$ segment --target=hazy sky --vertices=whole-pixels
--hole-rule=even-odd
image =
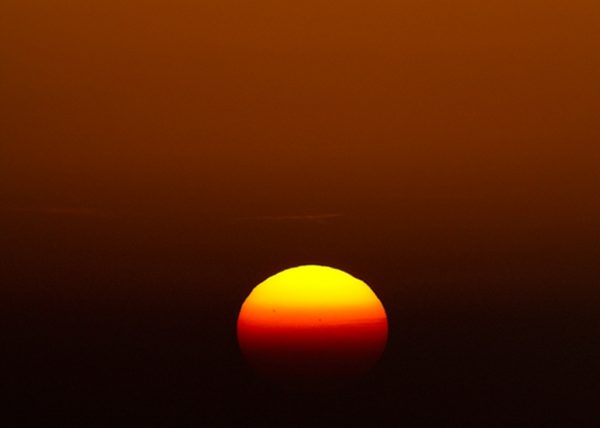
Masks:
[[[600,301],[600,0],[0,0],[0,327],[5,365],[1,384],[11,394],[6,409],[19,409],[18,421],[64,419],[55,426],[87,423],[145,425],[242,426],[324,425],[441,426],[470,426],[557,425],[562,410],[570,421],[597,420]],[[388,316],[389,338],[382,360],[366,381],[331,395],[315,390],[305,397],[259,386],[244,361],[236,339],[236,320],[242,303],[256,284],[284,269],[306,263],[337,267],[366,282],[381,300]]]
[[[567,247],[578,247],[587,261],[596,253],[600,217],[600,3],[595,0],[545,1],[251,1],[39,1],[3,0],[0,9],[0,208],[15,241],[20,237],[14,218],[30,215],[73,217],[165,216],[185,234],[216,242],[221,238],[210,226],[198,233],[205,218],[228,219],[251,230],[248,236],[288,245],[305,232],[260,231],[263,223],[345,224],[319,247],[344,248],[337,239],[344,235],[348,246],[378,247],[381,254],[393,254],[399,241],[426,248],[458,240],[469,229],[489,246],[504,242],[508,248],[554,246],[564,253]]]

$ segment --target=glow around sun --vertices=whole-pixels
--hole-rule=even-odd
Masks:
[[[347,273],[330,267],[314,265],[308,265],[288,269],[271,276],[254,288],[243,304],[239,314],[237,326],[239,343],[242,351],[250,363],[260,372],[279,378],[346,378],[365,371],[374,364],[384,350],[388,334],[387,318],[383,305],[367,284]]]

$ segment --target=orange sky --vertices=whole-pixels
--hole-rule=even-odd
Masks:
[[[17,240],[13,217],[37,211],[43,215],[166,216],[184,230],[194,230],[200,218],[283,221],[315,216],[309,221],[349,222],[341,228],[349,246],[380,247],[381,253],[393,254],[401,241],[425,249],[456,238],[514,248],[579,247],[584,260],[594,259],[600,222],[600,6],[597,0],[543,1],[297,1],[108,1],[96,2],[3,0],[0,6],[0,210]],[[271,230],[266,235],[273,248],[296,241]],[[219,241],[217,232],[203,229],[202,239]],[[464,238],[465,229],[479,238]]]

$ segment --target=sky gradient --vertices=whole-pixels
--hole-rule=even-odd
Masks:
[[[547,370],[572,398],[597,365],[587,358],[596,354],[600,293],[600,4],[597,0],[525,1],[250,1],[217,0],[131,1],[1,0],[0,11],[0,290],[8,340],[19,350],[10,356],[27,376],[12,379],[24,398],[58,383],[66,407],[76,398],[105,396],[87,389],[90,375],[100,391],[112,391],[119,381],[99,373],[125,373],[139,362],[138,381],[153,372],[166,392],[175,383],[192,398],[197,391],[187,380],[220,375],[206,384],[226,395],[229,387],[241,392],[237,376],[244,371],[235,340],[235,320],[241,303],[255,285],[284,268],[311,263],[335,266],[366,281],[380,298],[389,315],[390,340],[376,394],[385,389],[390,410],[423,384],[442,398],[448,381],[467,408],[473,395],[485,397],[483,380],[502,385],[493,396],[503,403],[514,390],[505,379],[524,379],[520,391],[536,390],[542,396],[550,390],[538,372]],[[170,361],[182,371],[172,382],[160,358]],[[462,373],[469,388],[453,383],[454,373]],[[74,370],[68,362],[73,354],[80,363]],[[55,382],[59,371],[69,380]]]

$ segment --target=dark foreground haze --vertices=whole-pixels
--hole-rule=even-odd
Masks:
[[[0,4],[0,331],[2,342],[2,385],[8,394],[6,417],[16,415],[23,425],[60,426],[364,425],[369,426],[581,426],[595,419],[600,367],[600,4],[596,0],[546,1],[268,1],[39,1],[3,0]],[[366,281],[384,303],[389,319],[389,344],[378,366],[360,383],[340,389],[279,390],[251,374],[236,344],[236,316],[245,297],[263,279],[288,267],[311,263],[334,266]]]
[[[4,382],[21,419],[28,421],[57,421],[75,425],[111,425],[238,424],[314,425],[324,420],[343,425],[361,422],[398,426],[457,425],[498,426],[592,420],[597,399],[599,310],[594,287],[598,274],[591,247],[583,252],[585,240],[540,246],[485,241],[467,227],[443,242],[429,240],[426,245],[413,232],[380,235],[376,230],[348,235],[359,226],[346,219],[330,224],[289,224],[258,226],[241,223],[211,224],[212,233],[223,232],[218,244],[165,219],[140,226],[124,227],[123,220],[21,215],[12,219],[11,252],[4,257],[6,277],[22,291],[3,294],[2,316],[5,368]],[[314,259],[338,266],[367,280],[387,307],[390,332],[388,347],[376,369],[359,384],[331,391],[320,388],[300,391],[279,390],[252,376],[236,344],[236,318],[242,301],[254,285],[286,266]],[[566,252],[577,243],[577,257]]]

